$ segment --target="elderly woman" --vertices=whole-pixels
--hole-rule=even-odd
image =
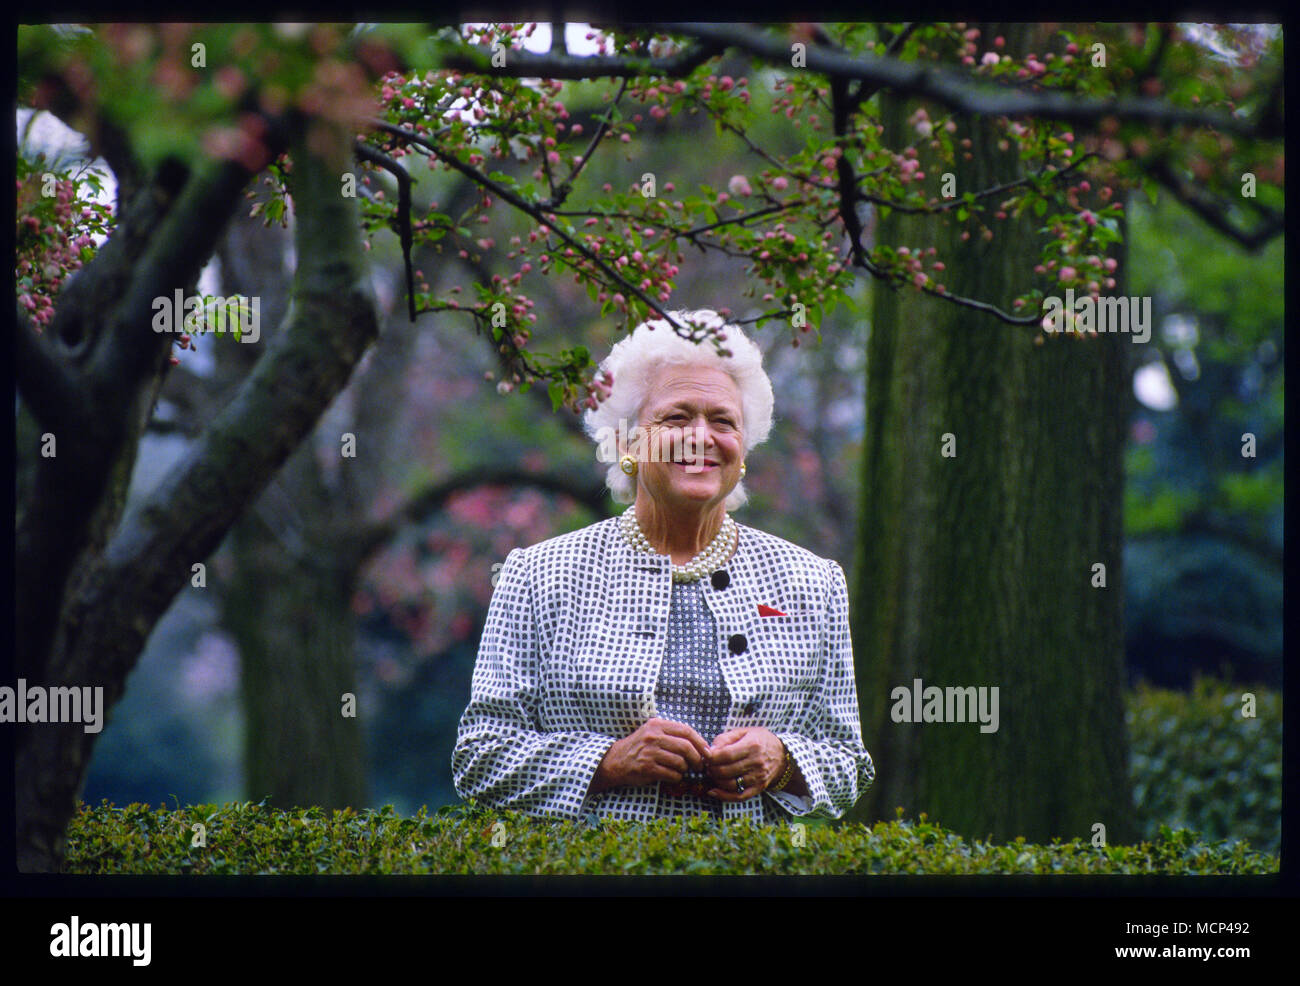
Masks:
[[[772,535],[737,523],[727,512],[744,504],[745,455],[770,432],[774,396],[758,349],[738,328],[705,311],[673,315],[724,329],[728,355],[679,337],[665,320],[643,324],[615,346],[602,367],[614,382],[606,400],[585,415],[586,430],[596,439],[617,436],[618,458],[606,477],[615,499],[633,505],[619,516],[508,554],[494,591],[452,762],[457,792],[463,797],[540,816],[645,819],[702,814],[772,823],[807,814],[840,817],[874,779],[874,766],[862,742],[849,630],[846,580],[840,565]]]

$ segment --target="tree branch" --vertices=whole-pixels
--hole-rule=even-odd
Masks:
[[[371,125],[378,129],[425,148],[447,165],[532,218],[541,225],[547,225],[552,232],[601,271],[608,279],[609,284],[641,300],[652,314],[662,317],[681,337],[696,341],[697,331],[682,326],[636,285],[624,279],[610,265],[577,239],[556,225],[544,208],[527,200],[443,150],[434,143],[420,135],[379,119],[370,120]]]
[[[552,197],[542,206],[548,211],[552,211],[565,202],[577,177],[584,169],[599,143],[604,137],[609,127],[615,110],[627,87],[627,80],[624,79],[618,92],[614,97],[609,108],[599,118],[599,122],[586,148],[577,163],[572,166],[570,173],[558,188],[553,188]],[[542,165],[546,167],[547,159],[544,153],[541,158]]]
[[[723,52],[726,46],[712,42],[704,42],[672,56],[657,58],[652,57],[594,56],[576,57],[552,52],[544,55],[516,49],[507,51],[504,66],[492,66],[490,52],[485,49],[448,53],[441,62],[443,68],[481,75],[566,80],[597,79],[601,78],[680,77],[689,75],[702,64]]]
[[[298,448],[343,386],[379,330],[358,236],[357,201],[338,195],[338,168],[298,144],[294,154],[297,265],[291,310],[281,331],[275,334],[240,390],[148,497],[128,511],[98,564],[119,593],[112,608],[123,613],[106,633],[115,634],[113,654],[105,658],[101,676],[112,676],[119,661],[128,665],[139,655],[135,627],[149,627],[183,583],[191,565],[209,556],[294,450]],[[96,613],[99,602],[88,595],[78,599],[79,606]],[[346,144],[338,157],[345,161]]]
[[[1204,194],[1196,187],[1177,174],[1167,161],[1162,159],[1145,165],[1145,170],[1178,199],[1213,228],[1240,244],[1251,253],[1257,252],[1274,238],[1284,232],[1285,216],[1265,209],[1257,204],[1255,208],[1265,216],[1263,220],[1254,230],[1246,230],[1234,225],[1226,216],[1226,205]]]
[[[353,146],[357,156],[381,167],[393,174],[398,184],[398,207],[397,214],[398,230],[405,267],[409,319],[413,324],[416,319],[416,309],[414,295],[414,279],[412,257],[411,198],[411,180],[408,172],[395,159],[371,147],[362,140],[357,140]]]
[[[21,305],[16,302],[16,318],[14,330],[15,374],[20,394],[42,427],[57,434],[74,427],[79,421],[77,410],[81,403],[74,377],[46,336],[35,328]]]
[[[428,517],[442,509],[449,498],[455,493],[482,486],[527,486],[567,496],[601,518],[613,515],[604,485],[597,481],[586,483],[570,473],[536,473],[514,466],[483,466],[470,469],[434,483],[414,496],[385,520],[372,523],[356,537],[355,558],[359,566],[407,525],[423,523]]]
[[[141,378],[156,373],[169,348],[170,338],[150,329],[155,315],[154,301],[173,290],[195,284],[203,267],[215,251],[216,245],[230,218],[242,200],[242,192],[253,174],[243,166],[230,160],[210,163],[189,180],[176,203],[159,226],[154,228],[142,257],[132,270],[130,282],[111,315],[108,327],[92,354],[90,372],[124,404]],[[282,145],[275,135],[268,138],[270,154],[277,154]]]
[[[878,84],[869,84],[859,78],[849,94],[849,99],[860,108],[883,87]],[[903,29],[887,45],[886,54],[889,58],[895,55],[920,25],[916,22],[912,22],[905,25]]]
[[[1153,98],[1084,99],[1062,92],[1038,91],[981,83],[976,75],[937,68],[929,63],[907,63],[867,53],[848,55],[813,47],[806,52],[807,69],[833,78],[854,79],[907,96],[926,98],[966,115],[1029,116],[1082,125],[1094,124],[1109,116],[1152,124],[1190,126],[1261,139],[1276,139],[1284,136],[1284,129],[1267,117],[1251,121],[1220,112],[1184,109]],[[790,65],[790,44],[757,30],[740,26],[703,23],[657,24],[655,28],[742,50],[774,64]]]
[[[66,126],[68,120],[89,120],[87,137],[90,148],[89,159],[102,157],[113,173],[116,184],[116,215],[121,216],[124,210],[143,185],[142,169],[126,130],[111,118],[111,107],[95,105],[87,106],[81,95],[70,86],[66,75],[61,72],[49,72],[43,78],[48,106],[45,110]]]

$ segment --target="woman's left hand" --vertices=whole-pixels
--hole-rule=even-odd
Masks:
[[[726,731],[716,737],[705,758],[706,770],[717,786],[708,792],[709,796],[725,801],[742,802],[758,795],[770,784],[778,779],[784,767],[784,753],[781,740],[770,731],[759,727],[747,727]],[[744,785],[743,793],[737,790],[736,782],[739,777]]]

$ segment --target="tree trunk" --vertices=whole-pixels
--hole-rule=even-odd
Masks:
[[[892,817],[897,805],[971,837],[1090,838],[1099,822],[1112,842],[1133,838],[1122,690],[1122,444],[1128,404],[1126,336],[1049,335],[1037,345],[1038,330],[1010,326],[987,315],[915,292],[876,286],[867,362],[867,401],[860,523],[854,562],[853,632],[865,738],[878,768],[877,780],[851,816],[863,820]],[[986,243],[976,227],[965,243],[958,220],[893,213],[879,224],[880,242],[913,247],[935,244],[948,269],[937,277],[952,293],[989,300],[1004,308],[1031,284],[1041,242],[1032,210],[1020,219],[994,220],[986,214],[996,236]],[[894,688],[913,690],[914,678],[929,686],[998,688],[998,729],[985,733],[977,723],[893,721]],[[1016,179],[1015,154],[998,150],[999,132],[990,120],[960,121],[956,138],[970,137],[972,160],[956,163],[957,195]],[[888,97],[884,103],[885,141],[908,144],[908,106]],[[984,39],[1002,33],[1012,54],[1029,51],[1031,25],[982,26]],[[1105,564],[1105,588],[1093,588],[1093,565]],[[955,458],[941,455],[945,433],[955,438]]]
[[[223,595],[224,622],[237,641],[241,658],[241,689],[247,724],[245,747],[246,789],[254,801],[267,797],[277,808],[316,804],[327,809],[364,806],[367,797],[364,750],[356,702],[344,717],[343,694],[355,694],[355,628],[350,604],[354,574],[339,567],[350,567],[350,557],[311,544],[299,555],[266,530],[256,513],[248,514],[232,534],[230,544],[236,560],[236,577]],[[306,447],[297,456],[312,455]]]

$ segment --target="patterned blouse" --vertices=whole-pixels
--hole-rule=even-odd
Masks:
[[[671,593],[666,651],[655,689],[655,711],[658,717],[691,725],[709,745],[725,730],[732,699],[719,665],[719,646],[715,620],[705,601],[701,582],[674,583]],[[722,802],[715,798],[695,793],[674,794],[666,784],[658,805],[660,814],[666,817],[709,815],[720,820],[723,816]],[[772,825],[782,818],[763,798],[765,822]],[[685,783],[704,778],[704,771],[688,770],[684,778]]]

